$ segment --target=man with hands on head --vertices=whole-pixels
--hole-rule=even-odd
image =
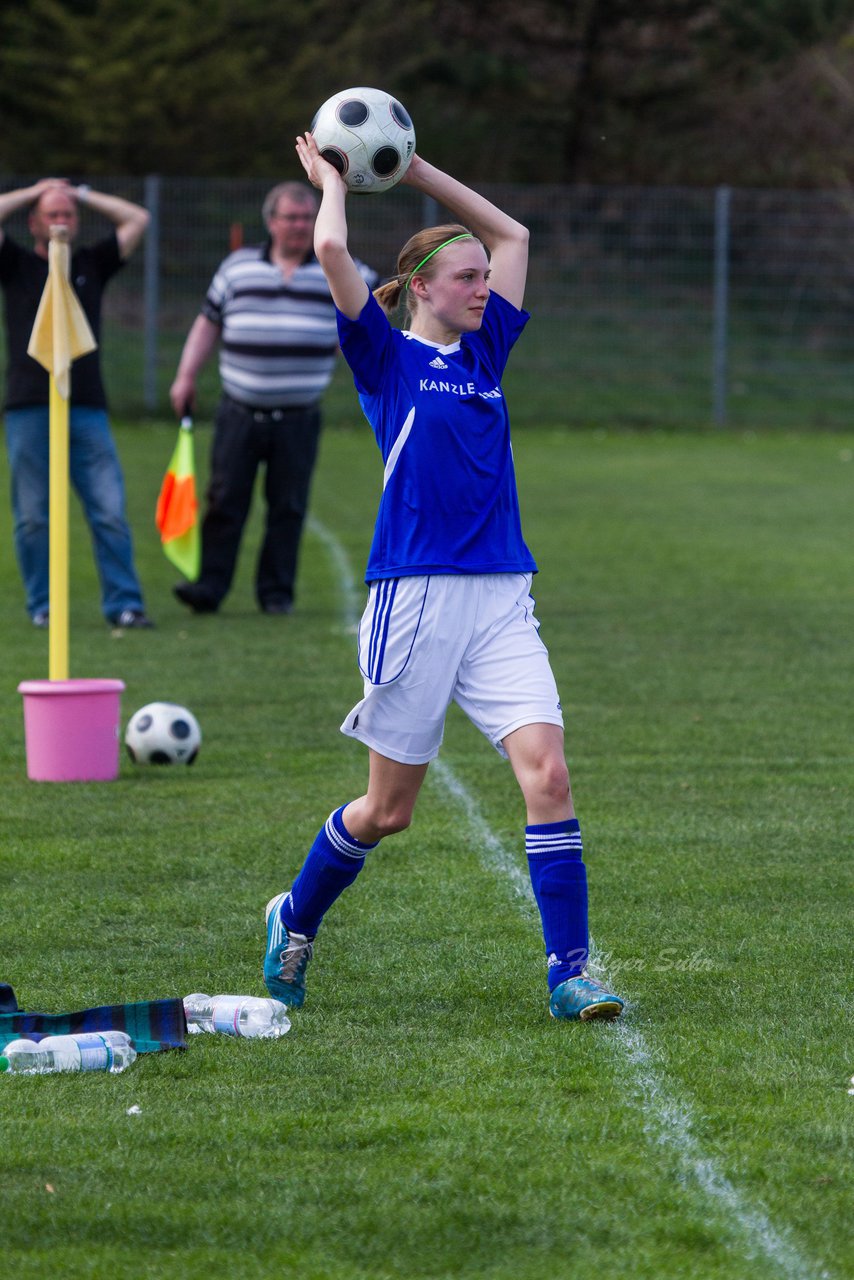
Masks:
[[[64,227],[70,247],[70,279],[96,340],[100,345],[102,300],[105,287],[141,242],[149,222],[148,211],[132,202],[57,178],[45,178],[28,187],[0,194],[0,286],[4,292],[7,356],[4,402],[6,443],[10,466],[15,547],[26,596],[26,608],[35,627],[47,627],[49,620],[49,375],[26,353],[48,274],[48,249],[52,227]],[[69,412],[69,461],[71,482],[81,501],[91,534],[101,589],[101,608],[109,625],[125,628],[151,628],[134,563],[132,540],[126,516],[123,474],[110,429],[99,348],[72,364]],[[75,247],[81,204],[114,224],[108,235],[90,245]],[[11,214],[27,209],[32,246],[24,246],[3,230]]]

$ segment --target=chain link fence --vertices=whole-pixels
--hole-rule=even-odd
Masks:
[[[849,428],[854,420],[854,362],[850,324],[854,295],[854,202],[842,193],[757,190],[507,185],[483,190],[532,231],[530,281],[526,303],[533,317],[516,351],[505,383],[515,425],[791,428]],[[233,246],[263,240],[260,207],[272,181],[116,177],[98,180],[97,188],[147,205],[153,220],[145,243],[110,286],[105,299],[103,361],[113,414],[124,417],[172,416],[167,395],[185,337],[217,265]],[[385,276],[393,271],[398,249],[413,231],[446,215],[406,187],[384,196],[350,198],[351,249]],[[359,418],[346,369],[339,369],[327,402],[327,420]],[[201,383],[199,413],[212,412],[218,393],[217,369],[210,367]],[[91,240],[104,232],[104,220],[82,209],[80,240]],[[25,215],[14,215],[6,224],[7,233],[29,243]],[[0,177],[2,191],[28,185],[33,177]]]

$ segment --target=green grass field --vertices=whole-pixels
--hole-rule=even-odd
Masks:
[[[184,1051],[142,1057],[124,1075],[0,1079],[5,1267],[16,1277],[303,1277],[307,1280],[568,1280],[585,1278],[841,1280],[851,1274],[851,923],[854,436],[560,433],[529,430],[515,439],[526,532],[539,560],[538,609],[563,696],[575,798],[585,835],[597,960],[630,1003],[617,1025],[562,1026],[547,1017],[542,939],[526,881],[520,800],[508,768],[455,710],[410,831],[382,845],[323,926],[304,1007],[279,1043],[205,1037]],[[365,754],[336,731],[359,692],[352,625],[382,472],[367,431],[326,432],[304,551],[298,612],[288,619],[261,617],[251,599],[254,519],[233,594],[219,617],[192,618],[170,596],[177,575],[160,552],[151,515],[176,428],[162,424],[119,429],[139,559],[157,632],[112,635],[101,619],[86,532],[73,511],[71,674],[124,679],[123,715],[157,697],[186,702],[201,719],[205,744],[193,769],[144,771],[123,759],[117,782],[41,785],[27,781],[19,680],[47,676],[47,637],[29,627],[13,560],[7,500],[0,515],[3,635],[0,971],[25,1007],[50,1011],[206,990],[262,994],[263,904],[290,881],[322,820],[363,788]],[[197,432],[202,467],[210,436]]]

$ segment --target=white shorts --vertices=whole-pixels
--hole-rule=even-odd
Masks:
[[[359,665],[364,678],[364,697],[341,724],[341,732],[362,742],[384,756],[403,764],[423,764],[437,756],[441,744],[446,713],[453,700],[503,756],[502,741],[509,733],[532,722],[564,725],[559,696],[534,611],[530,574],[508,573],[488,575],[442,575],[382,580],[372,583],[359,631]]]

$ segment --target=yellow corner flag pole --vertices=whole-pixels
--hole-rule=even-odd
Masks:
[[[69,416],[68,401],[60,393],[55,377],[50,375],[49,513],[49,680],[69,679],[69,501],[68,497],[69,451]]]
[[[51,227],[48,251],[48,275],[28,347],[28,354],[50,373],[49,432],[49,612],[49,680],[65,680],[69,672],[69,413],[70,367],[73,360],[95,349],[97,345],[85,315],[69,281],[69,250],[66,227]]]

